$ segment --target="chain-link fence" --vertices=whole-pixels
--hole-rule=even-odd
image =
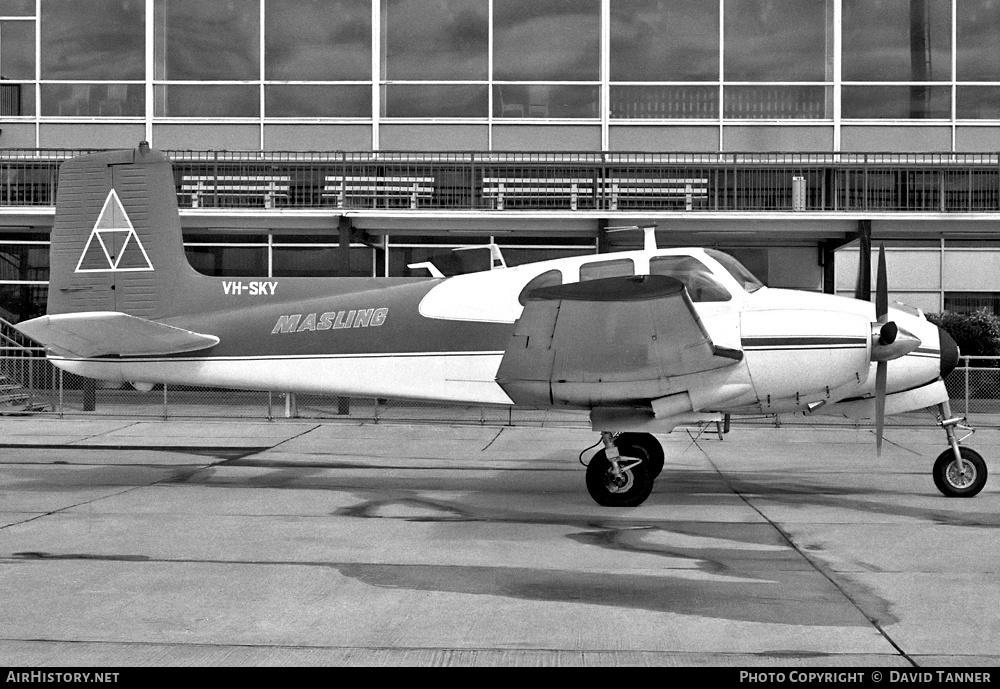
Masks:
[[[0,348],[0,414],[25,413],[49,413],[61,416],[90,415],[131,418],[207,418],[266,419],[297,418],[318,420],[393,421],[431,421],[496,425],[588,425],[588,414],[584,411],[544,409],[482,405],[450,405],[424,401],[328,396],[187,386],[157,385],[144,392],[128,384],[92,380],[60,371],[37,352]],[[977,425],[1000,425],[1000,357],[962,357],[959,366],[946,379],[953,413],[969,417]]]
[[[1000,357],[992,356],[967,356],[960,359],[959,366],[945,380],[952,402],[953,412],[969,417],[976,417],[986,415],[996,415],[1000,420]]]

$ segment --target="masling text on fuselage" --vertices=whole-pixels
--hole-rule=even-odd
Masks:
[[[359,328],[378,327],[384,324],[388,316],[389,309],[385,307],[364,309],[333,311],[318,313],[281,315],[271,331],[271,335],[305,332]]]

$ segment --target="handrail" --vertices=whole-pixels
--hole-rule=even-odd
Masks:
[[[177,151],[165,151],[175,167],[175,190],[181,207],[279,210],[287,208],[314,209],[366,208],[411,211],[442,210],[521,211],[525,210],[606,211],[868,212],[873,211],[1000,213],[1000,155],[996,152],[951,153],[835,152],[571,152],[270,151]],[[0,149],[0,207],[50,207],[54,205],[60,162],[85,151],[34,149]],[[429,192],[416,200],[379,185],[347,195],[331,194],[331,181],[359,176],[380,180],[404,176],[430,179]],[[693,202],[657,193],[655,184],[616,188],[617,179],[657,180],[666,179],[707,179],[706,192]],[[544,178],[589,178],[588,194],[539,193],[529,181]],[[279,195],[233,184],[231,180],[265,175],[282,181]],[[497,177],[525,182],[506,185],[503,205],[487,193],[482,180]],[[196,196],[184,184],[184,178],[196,176],[201,182]]]
[[[46,349],[16,329],[13,324],[0,316],[0,343],[5,343],[3,347],[0,347],[0,351],[11,349],[22,352],[40,352],[43,356]]]

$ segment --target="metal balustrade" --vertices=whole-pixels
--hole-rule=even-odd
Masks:
[[[252,152],[170,151],[180,207],[251,209],[366,209],[523,211],[528,210],[586,211],[779,212],[783,211],[985,213],[1000,212],[1000,155],[993,153],[946,154],[842,153],[582,153],[470,152],[461,153],[387,152]],[[54,206],[58,182],[58,165],[67,158],[90,151],[0,149],[0,206]],[[802,179],[797,197],[794,179]]]

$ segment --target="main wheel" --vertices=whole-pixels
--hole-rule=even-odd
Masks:
[[[642,504],[652,491],[653,481],[649,474],[646,461],[636,447],[616,443],[620,453],[619,464],[622,468],[619,476],[615,476],[611,462],[607,458],[606,453],[603,449],[595,454],[588,465],[586,475],[586,482],[589,493],[599,505],[613,507],[631,507]]]
[[[664,452],[661,444],[654,436],[648,433],[626,432],[620,434],[616,440],[616,446],[630,445],[639,447],[646,455],[647,470],[651,480],[658,477],[664,467]]]
[[[933,476],[935,484],[941,493],[948,497],[972,497],[979,493],[985,485],[987,478],[987,466],[981,455],[970,448],[962,446],[960,450],[965,470],[965,475],[960,473],[952,449],[947,449],[938,456],[933,468]]]

